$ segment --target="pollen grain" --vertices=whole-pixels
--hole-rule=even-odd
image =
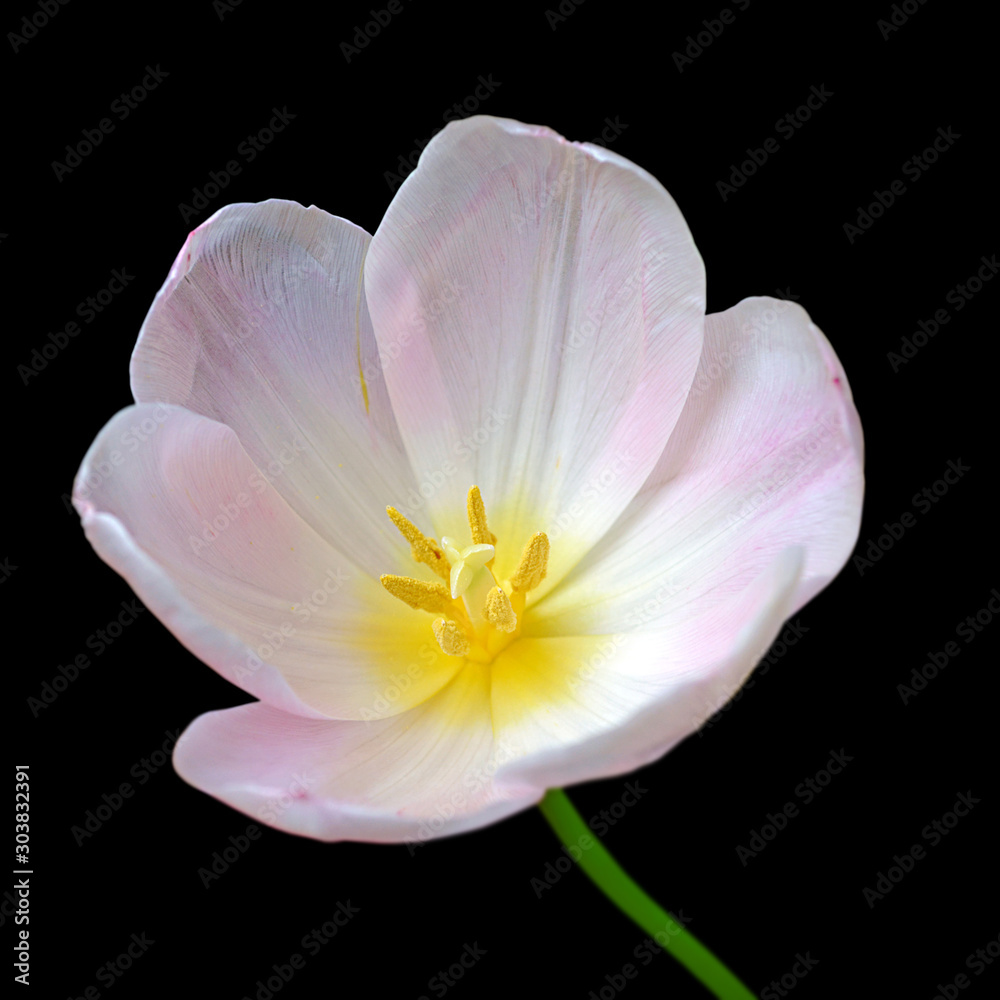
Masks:
[[[467,515],[473,544],[496,544],[496,537],[488,528],[484,503],[478,486],[474,485],[468,490],[467,501]]]
[[[438,575],[444,579],[449,579],[451,567],[449,561],[436,541],[423,535],[418,528],[394,507],[387,506],[387,513],[392,522],[411,545],[411,555],[414,560],[428,566]]]
[[[469,640],[466,634],[455,622],[442,618],[437,618],[432,624],[432,630],[442,651],[448,655],[457,656],[464,656],[469,652],[470,646]]]
[[[498,584],[488,594],[484,611],[485,618],[497,629],[506,633],[513,633],[517,627],[517,617],[507,595]]]
[[[547,535],[543,532],[536,532],[529,540],[525,546],[517,569],[509,581],[515,592],[527,592],[536,588],[544,578],[546,574],[550,545]]]
[[[444,585],[422,581],[413,578],[391,574],[381,574],[380,581],[387,591],[414,609],[453,615],[456,609],[448,590]]]

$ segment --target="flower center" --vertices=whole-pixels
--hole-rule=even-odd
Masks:
[[[467,513],[472,544],[463,546],[455,539],[443,535],[440,544],[422,534],[417,527],[393,507],[387,507],[388,516],[410,544],[413,559],[428,566],[449,585],[425,582],[411,577],[383,574],[380,580],[389,593],[416,609],[439,614],[432,624],[433,634],[444,653],[488,664],[520,634],[527,592],[538,586],[546,574],[549,549],[549,539],[544,532],[536,532],[525,546],[517,569],[511,578],[499,582],[492,573],[497,540],[487,525],[485,509],[478,486],[471,486],[467,500]]]

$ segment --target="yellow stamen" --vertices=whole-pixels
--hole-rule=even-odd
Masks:
[[[467,515],[473,544],[483,544],[496,545],[496,537],[488,528],[484,504],[478,486],[473,485],[468,491],[467,500]]]
[[[411,554],[415,561],[428,565],[438,575],[445,579],[449,579],[451,568],[450,564],[444,553],[434,540],[424,536],[416,526],[392,506],[387,506],[386,511],[393,523],[411,545]]]
[[[474,663],[489,665],[520,637],[528,592],[537,587],[546,575],[550,546],[548,538],[542,531],[533,535],[525,547],[513,578],[500,584],[491,569],[496,555],[496,537],[487,524],[485,508],[479,488],[473,485],[467,493],[467,512],[472,544],[464,545],[457,538],[442,536],[440,542],[424,536],[418,528],[394,507],[385,508],[389,517],[410,545],[413,559],[431,568],[444,582],[429,582],[393,574],[384,574],[379,578],[386,590],[412,608],[435,613],[432,630],[442,652]]]
[[[496,628],[507,633],[513,632],[517,626],[517,619],[509,598],[500,586],[496,586],[489,592],[484,611],[484,617]]]
[[[470,646],[468,638],[462,629],[454,622],[439,617],[431,624],[434,634],[442,651],[449,655],[456,656],[464,656],[469,650]]]
[[[425,582],[413,578],[391,574],[381,574],[380,581],[387,591],[414,609],[447,614],[454,616],[457,607],[451,598],[448,588],[441,584]]]
[[[535,589],[545,577],[550,545],[547,535],[543,532],[536,532],[525,546],[517,570],[511,578],[510,583],[514,591],[526,592]]]

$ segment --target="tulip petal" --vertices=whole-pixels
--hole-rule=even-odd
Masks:
[[[312,720],[289,715],[260,703],[205,714],[196,719],[179,739],[174,752],[174,767],[187,782],[263,822],[288,832],[327,841],[352,840],[379,842],[423,841],[484,826],[537,803],[545,790],[512,784],[499,789],[492,778],[504,757],[490,726],[488,673],[471,664],[434,696],[401,717],[371,722]]]
[[[304,715],[338,718],[376,718],[397,714],[432,695],[452,677],[461,662],[442,653],[432,641],[428,617],[407,610],[340,550],[323,539],[290,508],[246,455],[233,429],[175,406],[144,404],[121,411],[106,425],[85,458],[74,487],[74,500],[88,536],[100,556],[127,579],[144,602],[191,651],[232,682],[276,707]]]
[[[385,517],[385,509],[414,487],[386,392],[361,283],[362,267],[371,237],[357,226],[313,207],[306,209],[293,202],[273,200],[262,203],[228,205],[190,234],[144,322],[131,364],[132,386],[136,401],[175,403],[233,428],[250,457],[294,511],[322,537],[335,544],[371,576],[386,570],[400,544]]]
[[[545,696],[528,710],[504,682],[503,673],[495,667],[492,708],[497,737],[518,751],[496,774],[499,784],[542,784],[553,787],[627,773],[655,760],[696,730],[734,695],[773,642],[786,618],[791,614],[802,569],[803,550],[794,548],[785,551],[749,586],[714,603],[702,602],[702,615],[680,627],[612,635],[609,650],[595,640],[592,655],[561,660],[552,656],[549,677],[534,689]],[[564,638],[533,640],[557,651]]]
[[[365,265],[365,290],[394,411],[421,490],[413,502],[427,509],[438,533],[464,539],[465,492],[473,482],[481,488],[492,531],[498,536],[496,575],[509,577],[531,532],[543,529],[553,540],[548,573],[538,595],[554,585],[619,516],[653,468],[680,413],[701,350],[705,269],[676,203],[653,177],[626,160],[599,147],[570,143],[548,129],[486,116],[451,123],[432,140],[397,194],[372,242]]]
[[[798,304],[767,298],[752,298],[706,320],[705,348],[686,408],[651,477],[624,516],[588,555],[570,579],[531,610],[531,629],[538,634],[567,635],[665,627],[698,618],[703,602],[720,601],[741,590],[787,547],[804,546],[805,564],[790,614],[807,602],[839,572],[855,544],[860,523],[863,488],[862,433],[845,374],[827,340]]]

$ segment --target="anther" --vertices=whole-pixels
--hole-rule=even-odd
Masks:
[[[438,575],[445,579],[449,579],[451,568],[449,561],[442,550],[433,539],[425,537],[416,526],[392,506],[388,506],[386,510],[389,517],[404,537],[411,545],[411,554],[413,559],[428,566]]]
[[[545,577],[547,570],[547,563],[550,545],[547,535],[543,532],[536,532],[525,546],[517,569],[509,581],[514,591],[527,592],[536,588]]]
[[[510,601],[503,589],[499,585],[490,590],[484,610],[484,617],[498,630],[508,633],[515,631],[517,624],[517,618]]]
[[[461,628],[455,622],[442,618],[437,618],[432,624],[432,629],[440,647],[444,653],[454,656],[464,656],[469,650],[470,646],[468,638]]]
[[[448,589],[442,584],[425,582],[413,578],[384,573],[380,578],[381,583],[389,593],[415,609],[454,615],[456,607],[451,598]]]
[[[496,536],[488,529],[484,503],[478,486],[474,485],[468,490],[467,501],[467,515],[473,544],[496,544]]]

